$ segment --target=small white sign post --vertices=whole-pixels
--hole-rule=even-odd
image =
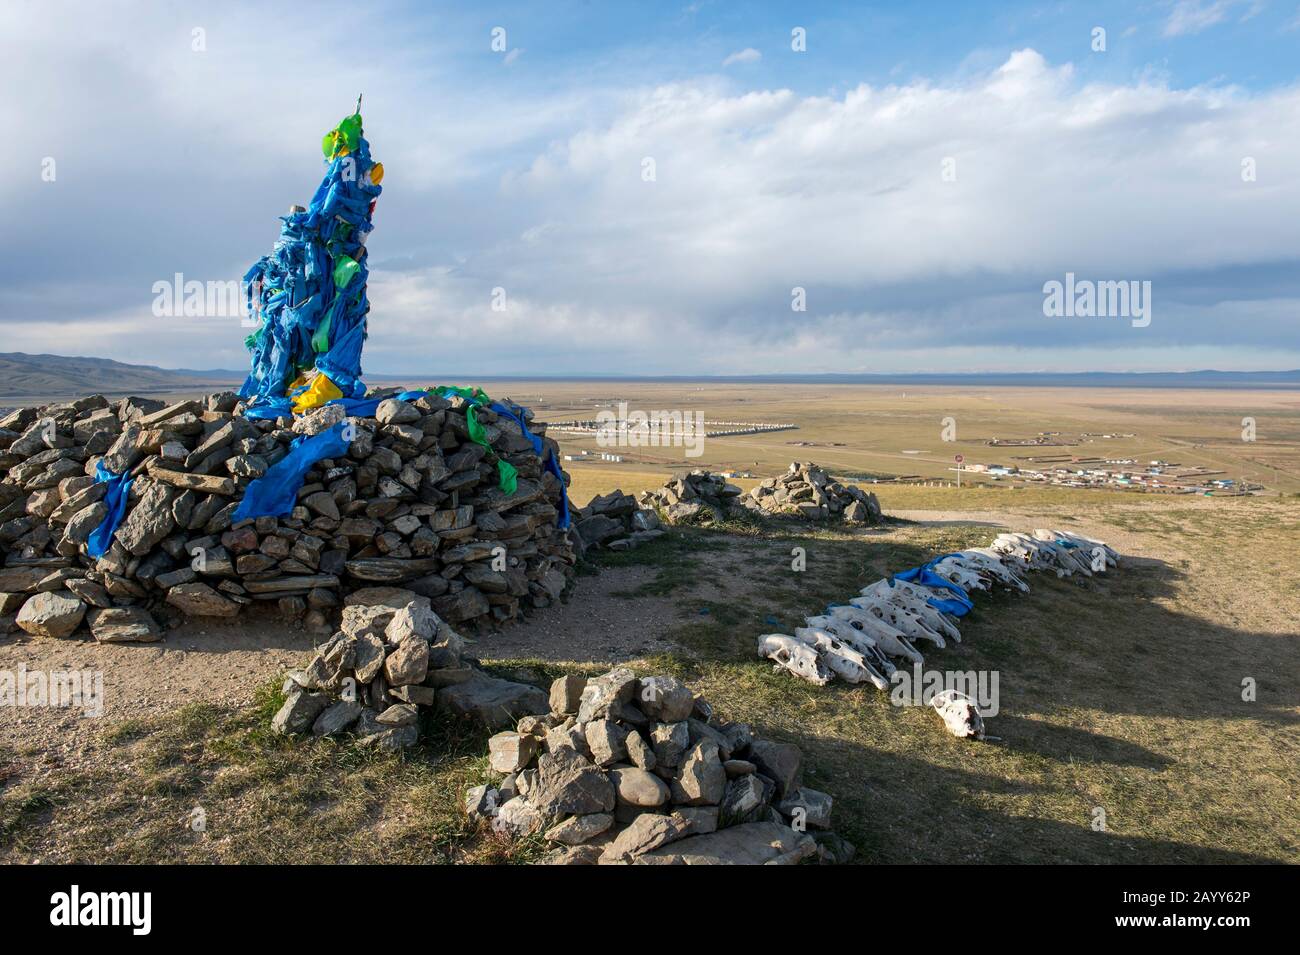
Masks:
[[[964,455],[958,453],[955,457],[955,461],[957,464],[957,488],[960,489],[961,483],[960,485],[961,480],[962,466],[964,462]]]

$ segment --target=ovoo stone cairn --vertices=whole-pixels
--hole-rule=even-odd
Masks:
[[[714,522],[719,523],[731,516],[737,501],[743,493],[742,489],[729,483],[721,475],[704,470],[694,470],[686,474],[673,477],[660,488],[643,492],[638,499],[642,507],[661,511],[668,522],[673,524]]]
[[[540,833],[557,848],[543,860],[550,864],[790,864],[809,859],[847,861],[854,849],[829,831],[832,797],[802,785],[802,754],[797,746],[757,739],[747,724],[723,721],[684,684],[671,676],[638,677],[620,667],[590,680],[573,674],[556,679],[550,690],[548,714],[523,716],[513,731],[500,732],[489,740],[489,761],[496,782],[468,790],[466,813],[509,835]]]
[[[847,524],[863,525],[881,523],[883,516],[876,496],[853,485],[846,485],[834,480],[822,469],[813,464],[792,462],[785,474],[763,481],[740,500],[741,505],[752,509],[756,507],[765,514],[793,516],[810,520],[839,520]]]
[[[84,622],[99,641],[152,641],[162,636],[159,622],[186,616],[234,617],[247,605],[272,601],[283,614],[322,630],[346,593],[359,587],[399,583],[428,600],[439,618],[462,627],[498,624],[558,600],[572,576],[574,553],[566,532],[557,527],[562,483],[547,470],[516,422],[483,407],[476,411],[492,452],[468,438],[464,399],[426,394],[409,402],[388,398],[368,417],[347,418],[341,405],[325,405],[296,418],[246,419],[236,394],[222,393],[171,403],[133,396],[113,402],[97,395],[62,404],[15,410],[0,420],[0,553],[0,613],[7,628],[47,637],[70,637]],[[347,419],[356,431],[345,457],[320,460],[306,473],[289,516],[232,521],[247,487],[287,455],[293,439],[319,433]],[[133,475],[123,516],[99,558],[88,556],[87,543],[109,515],[103,472]],[[501,491],[491,455],[510,463],[519,474],[515,493]],[[540,437],[545,425],[529,425]]]
[[[418,743],[420,708],[432,708],[475,721],[493,729],[513,724],[519,716],[547,712],[547,696],[539,688],[489,676],[464,655],[465,642],[460,634],[432,610],[429,598],[401,588],[376,587],[359,589],[346,597],[339,631],[326,641],[303,670],[289,673],[283,685],[284,703],[271,722],[277,733],[334,736],[349,731],[358,745],[394,750]]]
[[[583,548],[602,548],[618,551],[631,549],[665,535],[658,513],[654,509],[640,506],[634,497],[616,489],[608,494],[595,496],[586,506],[573,511],[574,528],[579,539],[576,543]]]
[[[855,486],[841,484],[816,465],[793,462],[785,474],[765,480],[747,494],[718,474],[700,470],[674,477],[659,489],[643,492],[639,499],[642,507],[661,510],[670,523],[720,522],[744,513],[766,516],[781,516],[813,521],[836,521],[853,525],[876,524],[884,519],[876,496]]]

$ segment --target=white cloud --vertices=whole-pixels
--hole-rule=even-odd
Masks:
[[[727,56],[721,64],[725,67],[735,64],[743,64],[756,62],[761,60],[762,55],[757,49],[750,47],[733,53]]]
[[[1114,360],[1160,366],[1248,363],[1300,366],[1293,328],[1300,191],[1300,89],[1173,88],[1158,79],[1081,84],[1071,68],[1025,48],[984,73],[803,96],[785,88],[746,90],[717,76],[631,90],[594,82],[521,84],[479,50],[484,74],[466,80],[434,34],[386,37],[383,61],[332,55],[351,46],[346,30],[262,12],[259,31],[209,16],[206,54],[189,51],[189,18],[121,18],[89,8],[87,29],[69,34],[20,8],[0,44],[8,69],[29,78],[22,96],[0,97],[0,120],[30,162],[31,176],[0,176],[0,203],[21,226],[0,234],[0,317],[9,350],[80,351],[168,366],[242,365],[242,329],[219,322],[160,323],[149,315],[150,283],[178,271],[200,279],[236,277],[271,245],[284,206],[308,198],[321,169],[315,142],[364,89],[367,132],[388,170],[372,240],[371,332],[364,359],[367,370],[719,373],[1088,366]],[[1041,316],[1041,284],[1066,273],[1154,281],[1154,322],[1137,336],[1120,323],[1051,324]],[[47,154],[59,158],[59,183],[39,183],[36,164]],[[807,288],[809,311],[790,312],[790,289]],[[506,287],[511,309],[492,313],[489,293]],[[1241,181],[1242,157],[1256,159],[1258,182]],[[655,159],[655,181],[642,178],[644,158]],[[1208,348],[1223,361],[1198,361]]]
[[[1176,0],[1165,24],[1164,32],[1165,36],[1178,36],[1198,33],[1225,20],[1234,8],[1242,6],[1247,0]],[[1244,14],[1243,19],[1249,19],[1258,12],[1258,6],[1253,4]]]

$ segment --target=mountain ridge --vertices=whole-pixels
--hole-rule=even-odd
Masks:
[[[366,377],[377,382],[453,379],[474,382],[540,380],[573,381],[710,382],[793,384],[857,384],[1010,387],[1079,387],[1300,389],[1300,369],[1276,371],[1226,371],[1206,369],[1172,372],[865,373],[722,375],[419,375],[373,374]],[[36,398],[101,392],[107,394],[142,394],[200,390],[205,386],[230,387],[243,381],[246,371],[221,369],[169,369],[151,365],[138,365],[105,358],[14,352],[0,354],[0,398]]]

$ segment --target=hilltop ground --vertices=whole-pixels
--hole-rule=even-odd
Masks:
[[[1300,508],[1286,501],[1155,500],[1025,507],[1018,513],[980,509],[979,492],[929,491],[952,498],[948,509],[893,508],[911,521],[855,533],[746,526],[682,531],[630,554],[606,555],[588,569],[567,606],[477,643],[479,655],[516,677],[540,679],[626,660],[639,670],[678,672],[725,713],[805,748],[809,784],[835,794],[837,828],[859,847],[860,861],[1191,862],[1300,861],[1300,708],[1300,590],[1297,559],[1288,546],[1300,528]],[[254,632],[190,627],[157,646],[66,645],[10,637],[0,645],[0,668],[81,665],[104,669],[109,706],[102,722],[47,710],[5,722],[0,732],[0,857],[6,861],[370,861],[527,859],[538,848],[475,832],[458,812],[460,791],[484,776],[483,737],[437,722],[421,749],[403,759],[365,755],[339,743],[286,741],[267,732],[276,673],[305,658],[309,641],[266,620]],[[1064,524],[1108,539],[1130,558],[1119,571],[1092,581],[1034,578],[1032,594],[981,598],[960,645],[926,656],[931,667],[999,672],[1002,710],[988,727],[1002,742],[973,744],[948,737],[928,710],[891,706],[885,693],[843,685],[815,688],[777,672],[751,655],[756,634],[784,628],[882,574],[953,546],[986,541],[1000,528]],[[798,544],[809,552],[806,573],[791,572],[789,550]],[[187,824],[196,806],[204,811],[206,832],[194,833]],[[1242,679],[1257,682],[1257,700],[1242,701]],[[1106,812],[1107,832],[1091,828],[1098,808]]]
[[[1295,497],[1224,499],[1078,491],[880,486],[889,526],[853,531],[739,523],[716,529],[683,529],[635,552],[601,555],[585,567],[567,604],[476,643],[475,652],[500,671],[541,681],[574,670],[599,672],[615,661],[683,676],[727,717],[749,721],[765,736],[797,742],[805,749],[807,783],[835,795],[835,825],[867,862],[1300,862],[1300,558],[1295,553],[1300,507]],[[62,711],[24,709],[0,722],[0,861],[517,861],[540,851],[534,842],[507,843],[468,824],[459,807],[464,788],[486,777],[485,736],[434,720],[421,747],[403,758],[370,755],[331,741],[284,740],[269,733],[280,673],[306,659],[312,640],[268,617],[235,627],[188,624],[159,645],[129,646],[0,637],[0,670],[80,666],[103,670],[107,700],[102,720]],[[881,576],[953,547],[986,542],[1000,529],[1063,526],[1108,540],[1129,558],[1120,569],[1095,580],[1032,578],[1032,594],[980,597],[960,645],[926,655],[928,667],[998,672],[1001,710],[988,727],[1002,741],[979,744],[952,739],[929,710],[892,706],[884,692],[838,684],[819,689],[777,672],[753,655],[758,633],[785,629]],[[664,473],[625,462],[621,469],[575,468],[573,496],[658,484]],[[794,454],[779,444],[765,453],[836,463],[816,448]],[[790,570],[795,545],[807,549],[807,571]],[[1245,679],[1257,686],[1253,702],[1242,699]],[[708,454],[729,453],[719,438]]]

